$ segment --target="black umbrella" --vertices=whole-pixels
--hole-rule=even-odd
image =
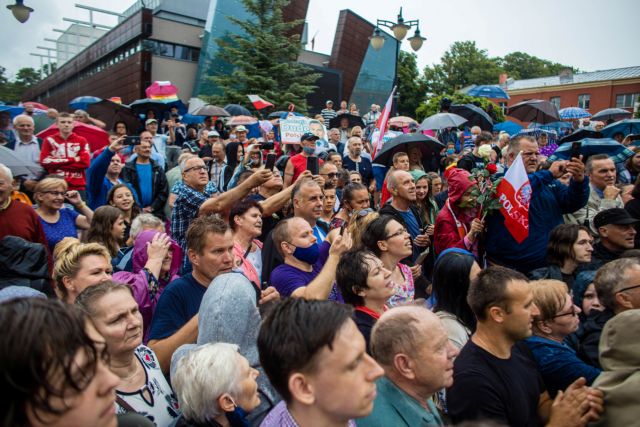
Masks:
[[[193,110],[190,114],[197,116],[203,116],[208,117],[212,116],[223,117],[228,117],[230,114],[226,110],[221,107],[209,104],[205,104]]]
[[[343,118],[349,118],[349,129],[355,126],[359,126],[364,128],[365,126],[363,119],[359,116],[354,115],[346,113],[338,115],[330,120],[329,125],[329,129],[334,128],[339,128],[341,127],[340,123]]]
[[[270,120],[273,119],[278,119],[285,115],[289,113],[288,111],[275,111],[271,113],[266,117]]]
[[[236,104],[229,104],[224,107],[224,109],[232,116],[252,116],[253,114],[246,108],[240,105]]]
[[[604,121],[611,120],[616,120],[614,121],[620,120],[631,117],[632,113],[624,109],[620,108],[610,108],[599,111],[591,117],[591,120],[600,120]]]
[[[602,134],[593,130],[583,128],[563,137],[559,140],[559,144],[571,142],[579,141],[586,138],[603,138]]]
[[[420,133],[411,133],[398,136],[386,142],[376,156],[373,162],[390,166],[392,162],[393,155],[398,152],[408,152],[409,148],[417,146],[421,150],[423,160],[430,158],[446,147],[441,142],[434,138]]]
[[[493,131],[493,121],[489,115],[481,108],[473,104],[465,104],[463,105],[451,105],[449,111],[467,119],[466,126],[479,126],[482,130]]]
[[[134,113],[139,114],[146,114],[148,110],[153,110],[156,114],[156,119],[160,120],[163,117],[164,113],[169,111],[173,107],[177,107],[180,114],[185,114],[187,111],[186,105],[180,100],[170,101],[164,101],[148,98],[144,98],[132,102],[129,106]]]
[[[552,103],[548,101],[535,99],[531,100],[523,101],[512,106],[507,109],[507,115],[516,118],[523,122],[533,122],[545,124],[562,120],[561,119],[557,107]]]
[[[104,99],[96,103],[90,104],[88,107],[88,113],[93,116],[105,122],[107,129],[113,129],[116,122],[121,121],[126,124],[129,134],[135,134],[140,126],[140,121],[133,111],[126,105],[117,103],[106,99]]]

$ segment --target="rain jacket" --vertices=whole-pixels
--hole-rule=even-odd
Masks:
[[[638,338],[640,334],[640,308],[622,312],[611,319],[605,326],[599,343],[600,360],[603,371],[594,382],[593,386],[603,391],[605,411],[601,416],[600,420],[589,426],[637,426],[640,412],[640,342]]]
[[[173,374],[178,361],[191,350],[208,343],[223,342],[239,345],[239,353],[244,356],[252,367],[261,372],[257,379],[260,405],[252,411],[247,417],[251,425],[259,425],[260,422],[281,398],[274,390],[260,365],[257,340],[261,322],[261,317],[257,307],[258,296],[255,288],[243,274],[235,272],[218,275],[209,286],[203,297],[199,311],[198,336],[196,344],[185,344],[178,348],[172,357],[171,370]]]
[[[153,230],[148,230],[139,234],[135,241],[133,250],[132,261],[133,268],[132,272],[122,271],[118,272],[113,275],[113,281],[120,282],[129,285],[133,292],[134,298],[138,304],[143,318],[144,342],[146,344],[148,340],[148,335],[152,318],[160,296],[165,288],[170,282],[179,277],[178,274],[182,258],[182,251],[179,245],[175,241],[171,240],[171,247],[173,251],[171,266],[168,275],[164,278],[158,279],[148,272],[144,268],[148,260],[147,249],[147,244],[151,242],[154,236],[160,232]],[[155,284],[158,285],[156,290]]]
[[[457,206],[464,193],[472,186],[476,184],[476,180],[469,180],[470,173],[462,169],[452,169],[447,178],[448,184],[448,200],[438,214],[435,224],[434,239],[435,251],[437,255],[446,249],[455,247],[467,250],[472,250],[465,237],[475,216],[464,213],[462,209]],[[456,218],[459,222],[457,225]]]
[[[11,286],[22,286],[29,287],[44,293],[50,297],[55,296],[50,280],[47,248],[42,244],[34,242],[30,242],[17,236],[6,236],[0,240],[0,289]]]

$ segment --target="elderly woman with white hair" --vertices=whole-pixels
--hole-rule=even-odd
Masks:
[[[238,352],[239,348],[236,344],[222,343],[209,343],[196,348],[180,359],[172,376],[172,383],[183,413],[172,426],[179,427],[198,426],[227,427],[246,426],[244,414],[256,408],[260,403],[256,379],[260,372],[251,367],[247,359]]]

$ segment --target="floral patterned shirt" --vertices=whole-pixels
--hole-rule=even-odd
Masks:
[[[393,282],[395,291],[394,295],[390,297],[387,303],[389,308],[409,303],[413,301],[415,292],[413,276],[410,269],[407,265],[398,262],[398,266],[405,279],[403,283]]]

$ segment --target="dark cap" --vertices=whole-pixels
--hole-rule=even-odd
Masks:
[[[318,140],[319,138],[318,136],[310,132],[306,132],[308,133],[303,134],[300,139],[301,142],[307,140]]]
[[[640,222],[640,220],[632,217],[625,209],[621,208],[612,208],[600,212],[594,217],[593,222],[596,229],[603,226],[611,224],[618,225],[623,225],[634,224]]]

